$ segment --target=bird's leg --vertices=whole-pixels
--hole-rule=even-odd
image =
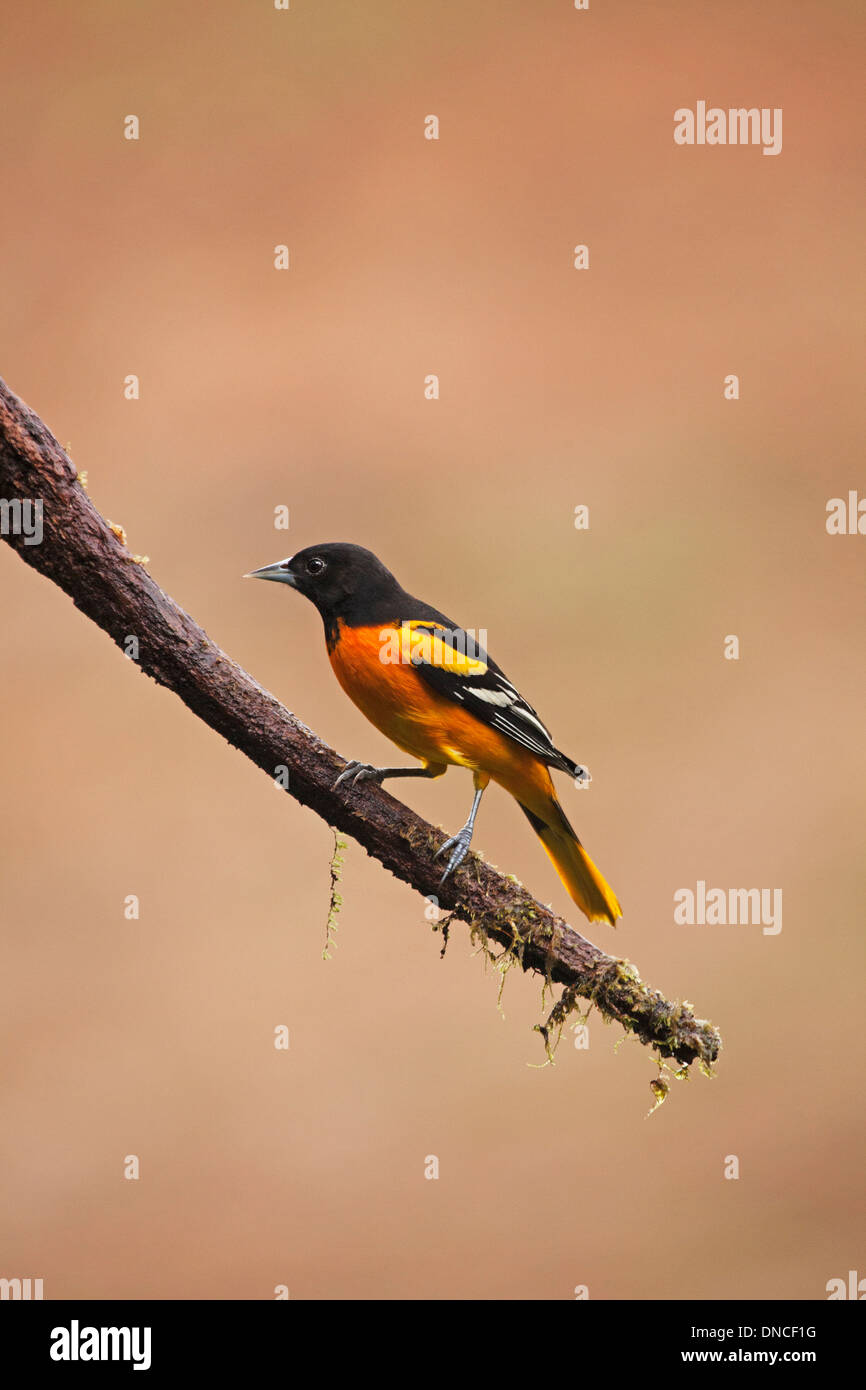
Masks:
[[[334,784],[334,789],[346,780],[353,785],[358,782],[369,781],[380,783],[387,778],[400,777],[422,777],[427,778],[439,776],[445,769],[440,767],[379,768],[353,760],[348,762]]]
[[[443,883],[448,877],[464,860],[469,850],[476,817],[482,794],[487,784],[486,779],[481,787],[476,784],[476,790],[471,810],[466,823],[458,833],[444,842],[433,858],[437,858],[450,849],[452,852],[440,882]]]

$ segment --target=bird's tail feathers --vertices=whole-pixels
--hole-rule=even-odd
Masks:
[[[544,820],[522,802],[518,803],[541,841],[559,876],[573,900],[590,921],[603,920],[613,926],[623,914],[616,895],[583,847],[557,800],[553,797],[549,802],[550,816]]]

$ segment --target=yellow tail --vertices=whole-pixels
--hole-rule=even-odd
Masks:
[[[622,916],[622,910],[614,892],[584,849],[557,801],[553,798],[550,808],[550,818],[553,824],[541,819],[523,804],[519,803],[540,839],[559,876],[571,897],[590,921],[603,920],[615,925],[616,919]]]

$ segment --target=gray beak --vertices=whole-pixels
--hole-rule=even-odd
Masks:
[[[286,583],[293,587],[297,588],[297,581],[295,575],[289,570],[290,558],[253,571],[243,576],[245,578],[257,578]]]

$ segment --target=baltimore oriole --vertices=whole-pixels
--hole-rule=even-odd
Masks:
[[[475,794],[467,824],[438,851],[451,851],[442,881],[459,866],[468,852],[481,795],[492,779],[513,795],[537,833],[571,897],[590,920],[605,920],[613,925],[622,912],[615,894],[587,855],[557,800],[549,769],[560,769],[584,786],[590,779],[587,770],[558,750],[538,716],[472,636],[435,609],[409,595],[373,553],[353,544],[329,543],[306,548],[290,558],[254,571],[249,576],[286,583],[312,601],[323,618],[328,654],[339,683],[369,720],[403,750],[421,761],[423,767],[380,768],[354,761],[347,764],[336,783],[403,777],[439,777],[451,763],[472,769]]]

